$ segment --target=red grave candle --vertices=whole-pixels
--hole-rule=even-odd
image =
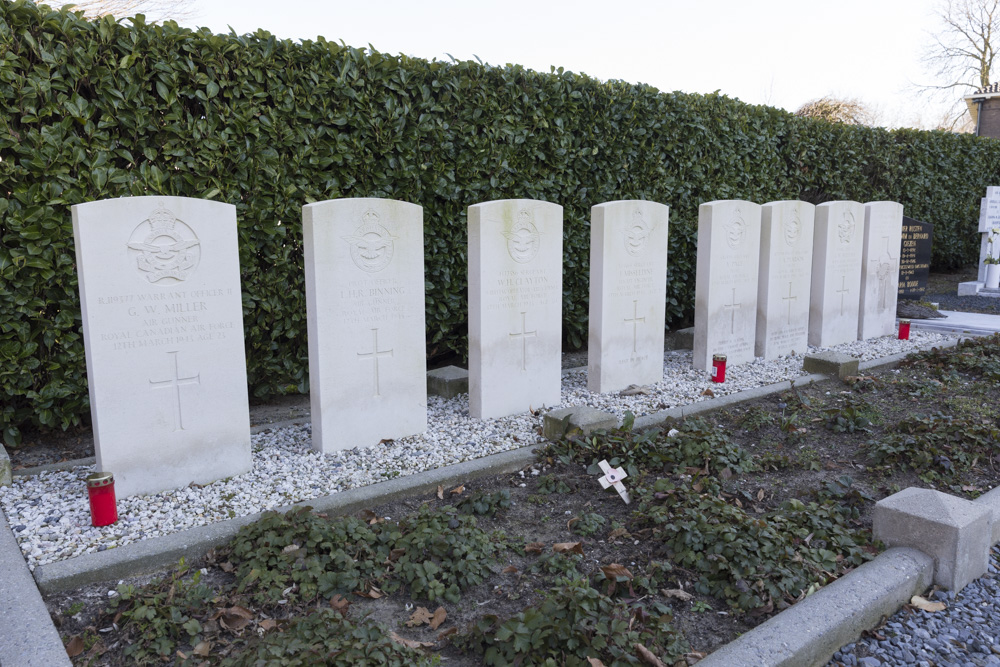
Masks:
[[[724,383],[725,379],[726,365],[726,355],[721,354],[713,355],[712,368],[712,381],[718,383]]]
[[[93,526],[98,527],[114,524],[118,519],[114,486],[114,478],[111,472],[94,472],[86,478]]]
[[[909,340],[910,330],[910,320],[906,319],[899,320],[898,339],[903,340]]]

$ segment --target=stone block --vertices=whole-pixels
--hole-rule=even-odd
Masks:
[[[983,282],[972,281],[967,282],[962,282],[958,284],[957,296],[976,295],[979,290],[983,286]]]
[[[456,366],[447,366],[432,370],[427,373],[427,388],[428,394],[440,396],[446,398],[452,398],[458,395],[469,391],[469,374],[467,370]]]
[[[667,341],[667,348],[674,350],[693,350],[695,327],[689,327],[670,333],[666,333]]]
[[[809,373],[818,373],[845,379],[846,377],[859,375],[859,360],[847,354],[833,351],[827,351],[804,356],[803,369]]]
[[[0,445],[0,487],[5,486],[10,486],[12,483],[12,466],[8,455],[2,445]]]
[[[935,559],[934,583],[956,592],[987,572],[991,542],[991,525],[992,513],[989,507],[933,490],[910,487],[876,503],[873,519],[873,536],[890,547],[898,546],[915,548]]]
[[[543,437],[550,439],[558,439],[573,429],[578,429],[585,435],[598,430],[609,430],[618,427],[618,419],[614,414],[596,409],[588,406],[574,406],[550,411],[543,417]]]

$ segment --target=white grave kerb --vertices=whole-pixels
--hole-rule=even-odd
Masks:
[[[669,208],[663,204],[639,200],[602,203],[593,207],[591,215],[589,333],[588,346],[588,390],[599,393],[614,391],[633,385],[647,385],[662,381]]]
[[[236,217],[234,205],[183,197],[151,196],[97,201],[73,206],[72,211],[97,468],[114,474],[118,497],[152,493],[239,475],[252,468]]]
[[[350,198],[312,203],[303,207],[303,226],[313,448],[323,453],[376,445],[381,441],[419,434],[426,430],[427,412],[423,230],[422,207],[406,202],[374,198]]]
[[[562,207],[548,202],[519,199],[487,202],[470,206],[468,211],[469,359],[470,415],[481,419],[506,416],[561,402],[562,280]]]

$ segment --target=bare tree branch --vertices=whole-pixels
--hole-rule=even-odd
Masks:
[[[944,101],[952,102],[949,119],[938,124],[939,129],[956,129],[970,119],[964,100],[955,100],[951,91],[956,88],[965,88],[971,91],[990,86],[993,69],[997,57],[996,42],[1000,36],[1000,0],[943,0],[935,12],[942,23],[939,31],[931,35],[922,60],[933,81],[917,86],[918,91]]]
[[[42,4],[47,4],[53,8],[58,9],[65,6],[75,11],[83,11],[87,18],[95,18],[106,15],[111,15],[117,18],[127,18],[141,13],[150,21],[180,20],[194,17],[194,0],[42,0]]]
[[[806,103],[794,113],[798,116],[816,118],[845,124],[873,126],[879,122],[878,114],[861,101],[855,98],[847,99],[842,99],[831,96],[827,96]]]

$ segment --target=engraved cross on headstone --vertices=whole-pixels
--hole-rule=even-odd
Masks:
[[[842,289],[835,291],[841,295],[841,304],[840,315],[843,316],[844,314],[844,302],[845,294],[850,292],[849,288],[846,288],[846,276],[842,276]]]
[[[791,314],[792,300],[797,300],[797,296],[792,296],[792,280],[789,283],[789,295],[781,298],[787,302],[788,302],[788,307],[787,324],[791,324]]]
[[[598,481],[604,489],[606,489],[613,486],[622,498],[626,504],[630,503],[629,495],[621,480],[628,476],[622,468],[612,468],[606,460],[602,460],[598,464],[604,474]]]
[[[511,339],[515,339],[520,338],[522,343],[522,370],[526,370],[526,350],[527,338],[532,337],[537,337],[537,330],[531,331],[526,331],[526,312],[522,310],[521,315],[522,322],[520,332],[510,333],[509,335]]]
[[[374,371],[374,397],[380,397],[379,370],[379,359],[383,357],[393,357],[393,349],[379,351],[377,339],[378,335],[378,328],[373,328],[373,343],[372,352],[366,353],[357,353],[357,356],[363,361],[371,357],[374,364],[373,373]]]
[[[178,351],[170,351],[166,354],[174,355],[173,359],[174,365],[174,378],[159,381],[149,380],[151,389],[168,388],[175,387],[176,394],[177,416],[177,426],[174,431],[184,430],[182,416],[181,393],[180,386],[195,384],[200,384],[200,373],[194,376],[185,377],[181,377],[179,372]]]
[[[637,312],[637,300],[633,300],[634,307],[633,310],[633,319],[625,318],[624,321],[626,324],[631,323],[633,326],[633,354],[637,354],[637,322],[645,322],[645,317],[638,317]]]
[[[729,310],[731,313],[731,334],[735,334],[735,316],[736,310],[741,308],[742,304],[736,302],[735,297],[736,288],[734,287],[732,290],[732,302],[723,306],[725,310]]]

